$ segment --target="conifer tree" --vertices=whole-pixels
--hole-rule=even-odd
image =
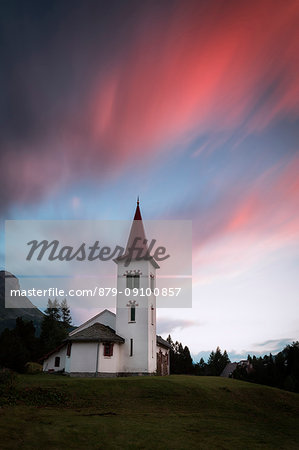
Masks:
[[[57,347],[67,336],[67,332],[65,327],[61,321],[59,320],[61,316],[60,310],[60,306],[56,299],[53,302],[49,299],[47,307],[45,311],[45,315],[41,327],[41,336],[40,334],[41,353],[45,354]]]
[[[68,329],[70,326],[72,322],[71,314],[70,313],[70,309],[67,303],[67,300],[65,299],[61,301],[60,308],[60,312],[61,320],[65,328]]]
[[[213,350],[210,355],[207,366],[207,371],[208,375],[217,376],[221,374],[225,367],[230,361],[226,351],[226,349],[222,355],[222,353],[220,348],[218,345],[215,352]]]

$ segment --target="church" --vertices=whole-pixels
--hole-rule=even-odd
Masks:
[[[156,334],[156,298],[154,294],[156,279],[156,270],[160,268],[154,257],[140,258],[141,252],[147,253],[147,242],[138,200],[137,205],[126,248],[124,255],[114,260],[117,266],[117,281],[116,314],[106,309],[90,319],[68,334],[68,338],[57,348],[46,355],[43,360],[43,371],[48,372],[63,372],[71,376],[94,377],[109,377],[139,375],[169,375],[170,344]],[[132,248],[136,238],[142,243],[142,249],[138,256],[130,258],[129,265],[125,254]],[[136,288],[142,290],[143,295],[127,295],[129,291]]]

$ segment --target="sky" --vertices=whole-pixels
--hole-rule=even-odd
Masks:
[[[144,220],[191,220],[193,229],[193,308],[158,310],[158,332],[188,345],[195,360],[219,346],[227,350],[232,360],[251,354],[277,353],[287,344],[298,339],[299,157],[298,149],[299,125],[299,25],[299,1],[167,1],[29,1],[3,0],[0,6],[1,50],[0,93],[0,165],[1,267],[4,267],[3,222],[8,219],[53,220],[69,219],[104,220],[132,220],[138,194]],[[73,311],[74,323],[89,318],[89,311]]]

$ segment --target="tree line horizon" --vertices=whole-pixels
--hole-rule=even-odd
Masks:
[[[24,321],[21,316],[16,319],[15,329],[5,329],[0,336],[0,368],[7,369],[20,373],[26,372],[26,365],[31,362],[40,363],[42,357],[60,345],[67,337],[69,332],[73,329],[71,313],[66,298],[59,303],[57,299],[53,300],[49,299],[42,322],[40,335],[36,336],[36,329],[32,321]],[[249,355],[247,358],[248,366],[238,365],[229,377],[245,381],[268,385],[295,392],[299,392],[299,341],[288,345],[275,356],[271,354],[258,357]],[[199,362],[194,362],[188,347],[177,341],[173,341],[170,334],[166,339],[171,346],[170,353],[170,374],[185,374],[197,376],[220,376],[230,360],[226,349],[222,352],[219,346],[211,352],[206,363],[202,357]]]

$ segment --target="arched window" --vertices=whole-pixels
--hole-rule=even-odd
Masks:
[[[136,307],[138,307],[138,302],[137,304],[135,300],[130,300],[127,305],[128,307],[128,322],[131,323],[135,323],[136,321]]]
[[[136,309],[135,305],[131,305],[130,310],[130,320],[131,322],[135,322],[136,320]]]
[[[140,275],[138,274],[128,274],[126,277],[126,287],[130,289],[134,289],[135,288],[139,289],[140,285]]]

